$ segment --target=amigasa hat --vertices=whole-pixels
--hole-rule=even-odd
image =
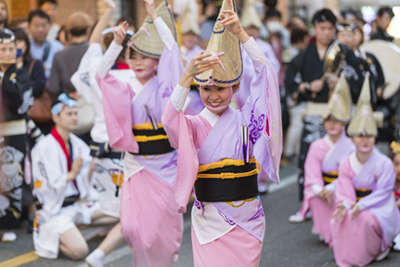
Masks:
[[[196,20],[196,17],[190,7],[190,3],[188,0],[188,3],[186,7],[184,12],[179,20],[180,30],[180,34],[185,34],[191,32],[199,36],[201,35],[201,31],[199,26]]]
[[[211,53],[213,57],[217,57],[221,61],[214,68],[196,76],[194,82],[201,86],[209,86],[214,85],[224,87],[232,86],[238,84],[242,78],[243,74],[243,62],[240,42],[236,36],[231,32],[229,31],[220,23],[222,11],[230,9],[236,13],[236,8],[233,0],[224,0],[217,20],[214,26],[212,34],[205,53]]]
[[[240,19],[242,27],[245,28],[253,26],[258,27],[256,28],[261,29],[263,25],[255,6],[253,0],[247,0],[245,5],[244,10],[242,13],[241,19]]]
[[[354,117],[353,117],[347,130],[348,136],[360,136],[362,135],[377,136],[377,125],[373,115],[372,107],[370,101],[371,101],[370,92],[369,74],[367,74],[358,100],[357,106]]]
[[[141,54],[149,57],[158,59],[160,58],[164,48],[164,45],[157,31],[153,21],[151,17],[147,16],[145,20],[139,30],[135,33],[131,39],[131,48]],[[171,31],[172,35],[173,35],[176,41],[177,35],[174,18],[167,1],[163,1],[157,8],[156,11],[157,15],[162,18]]]
[[[351,105],[352,101],[351,98],[350,89],[346,79],[344,73],[342,73],[335,87],[322,116],[325,121],[329,116],[333,116],[337,120],[344,123],[348,123],[350,121],[351,113]]]

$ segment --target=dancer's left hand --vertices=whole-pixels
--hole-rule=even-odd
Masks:
[[[347,209],[341,202],[337,207],[333,214],[333,219],[334,217],[337,221],[341,222],[344,218],[345,217],[347,212]]]
[[[146,9],[148,14],[152,17],[153,21],[156,19],[157,19],[158,15],[157,15],[154,3],[154,0],[144,0],[144,1],[146,5]]]

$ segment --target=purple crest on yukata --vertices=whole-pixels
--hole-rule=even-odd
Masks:
[[[231,220],[224,214],[218,209],[218,212],[225,221],[230,225],[235,225],[235,222]]]
[[[195,198],[194,205],[195,205],[197,209],[201,209],[201,207],[199,201],[196,199]]]
[[[264,217],[265,215],[263,209],[261,200],[259,200],[258,210],[255,215],[254,215],[246,222],[249,222],[258,218],[262,216]]]
[[[259,99],[260,98],[257,98],[253,105],[252,112],[251,110],[251,115],[249,127],[250,132],[249,134],[249,138],[252,143],[255,144],[256,142],[260,137],[264,129],[265,119],[265,114],[261,114],[256,120],[254,113],[256,104]]]
[[[165,90],[162,95],[162,98],[166,98],[171,96],[171,92],[173,91],[172,85],[171,87],[165,87]]]
[[[200,202],[196,199],[195,198],[194,205],[195,205],[197,209],[202,209],[202,215],[205,220],[207,220],[204,214],[205,212],[205,207],[204,203],[200,201]]]
[[[175,152],[170,159],[168,163],[161,167],[161,171],[162,170],[166,168],[170,167],[174,165],[175,166],[177,166],[178,153],[176,152]]]

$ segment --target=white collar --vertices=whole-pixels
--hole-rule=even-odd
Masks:
[[[334,144],[331,139],[330,139],[328,134],[327,133],[324,137],[324,141],[327,143],[330,148],[333,148],[337,142]]]
[[[207,108],[205,108],[201,111],[200,115],[202,116],[210,123],[213,128],[219,119],[220,117],[220,116],[212,112]]]
[[[358,159],[356,155],[356,151],[352,153],[349,158],[350,160],[350,165],[356,175],[359,174],[363,166],[361,164]]]

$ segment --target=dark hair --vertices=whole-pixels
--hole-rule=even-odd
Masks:
[[[306,36],[308,36],[309,32],[303,29],[295,28],[294,28],[291,33],[291,43],[294,44],[300,42],[302,42]]]
[[[382,17],[385,13],[389,15],[392,19],[394,17],[394,13],[391,7],[387,6],[383,6],[385,7],[381,7],[378,11],[377,15],[378,17]]]
[[[300,19],[302,22],[303,20],[303,22],[307,27],[307,23],[306,20],[302,18],[302,17],[298,15],[293,15],[295,16],[292,16],[287,26],[287,27],[289,30],[293,30],[294,28],[293,19],[296,18]]]
[[[337,18],[336,17],[330,9],[328,9],[324,8],[316,12],[313,17],[312,22],[314,26],[319,23],[321,22],[328,21],[330,22],[335,26],[337,22]]]
[[[11,29],[18,28],[18,25],[25,22],[28,22],[28,20],[22,17],[18,17],[14,19],[9,23],[9,28]]]
[[[23,61],[24,65],[28,63],[32,58],[30,52],[30,41],[28,36],[24,30],[20,28],[15,28],[11,30],[14,32],[14,33],[16,41],[24,41],[26,46],[26,50],[23,55]]]
[[[80,37],[81,36],[86,35],[87,31],[87,29],[75,29],[68,31],[70,32],[72,36],[76,37]]]
[[[60,33],[63,33],[66,41],[68,41],[68,35],[66,29],[66,25],[62,25],[59,30],[57,34],[57,36],[56,40],[60,41],[61,42],[60,38],[58,37],[60,37]]]
[[[278,17],[280,20],[282,16],[280,11],[279,11],[274,8],[270,8],[266,11],[265,15],[265,19],[271,18],[274,17]]]
[[[4,23],[4,28],[8,28],[8,22],[9,14],[7,2],[4,0],[0,0],[0,3],[3,3],[4,4],[7,11],[7,15],[5,20]]]
[[[39,17],[45,19],[50,23],[51,23],[50,17],[43,11],[39,9],[35,9],[37,10],[34,10],[29,13],[28,20],[28,21],[30,25],[34,17]]]
[[[58,6],[58,1],[56,0],[40,0],[39,3],[39,7],[42,7],[44,4],[49,3],[54,4],[54,5]]]
[[[130,26],[134,26],[134,21],[131,17],[127,16],[123,16],[117,21],[116,25],[118,25],[123,22],[126,21],[127,21]]]
[[[130,35],[126,35],[126,36],[122,44],[123,49],[117,58],[116,62],[125,60],[125,55],[126,51],[128,48],[127,44],[129,41],[131,37]],[[103,36],[103,42],[107,50],[111,44],[114,39],[114,36],[112,32],[111,32],[104,35]],[[133,48],[130,52],[130,55],[131,57]]]

